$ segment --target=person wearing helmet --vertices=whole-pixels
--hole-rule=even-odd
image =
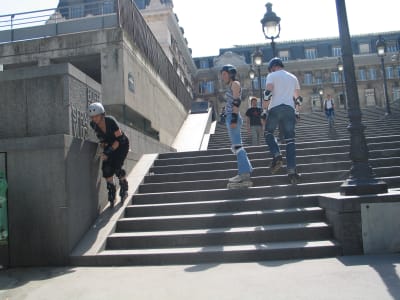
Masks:
[[[295,103],[301,101],[300,90],[300,86],[296,76],[284,70],[283,62],[280,58],[276,57],[270,60],[268,67],[270,72],[266,81],[266,94],[272,94],[272,97],[267,97],[263,104],[268,107],[268,117],[265,128],[265,134],[266,142],[272,155],[271,173],[276,174],[283,164],[283,161],[280,149],[274,136],[274,132],[279,124],[283,132],[284,140],[286,144],[286,151],[287,169],[289,180],[292,184],[296,184],[301,176],[297,173],[296,166],[295,126],[296,122]]]
[[[100,103],[96,102],[89,105],[88,112],[89,116],[91,119],[90,125],[95,132],[103,148],[103,152],[101,158],[103,162],[102,165],[102,169],[103,177],[106,179],[108,192],[108,200],[110,203],[110,207],[113,209],[116,195],[116,187],[114,181],[114,175],[116,175],[119,180],[120,190],[119,194],[121,199],[121,204],[127,198],[128,192],[128,183],[126,177],[126,172],[123,168],[123,165],[129,151],[129,141],[127,137],[120,128],[116,119],[111,116],[106,116],[104,106]]]
[[[225,112],[226,117],[225,120],[228,132],[232,147],[232,151],[237,157],[238,171],[237,175],[229,179],[228,188],[234,188],[251,187],[252,183],[250,177],[252,171],[252,167],[242,143],[241,132],[241,128],[243,121],[239,111],[239,109],[241,102],[241,89],[240,82],[236,80],[237,69],[232,65],[225,65],[221,70],[221,75],[223,83],[227,86],[225,97],[226,101]]]

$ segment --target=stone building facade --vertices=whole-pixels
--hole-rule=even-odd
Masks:
[[[338,61],[341,54],[341,48],[339,38],[325,38],[321,39],[302,40],[277,43],[277,54],[284,61],[286,69],[298,77],[301,87],[304,100],[303,112],[320,111],[322,107],[321,101],[327,94],[331,94],[335,99],[337,107],[344,109],[346,98],[344,85],[345,79],[338,69]],[[380,60],[377,54],[375,45],[379,35],[383,36],[387,44],[387,54],[384,58],[388,87],[388,94],[391,104],[398,107],[400,103],[400,63],[399,59],[400,43],[400,31],[396,32],[390,32],[353,36],[352,41],[360,102],[361,107],[374,106],[385,107],[382,70]],[[261,67],[261,86],[264,90],[267,73],[267,63],[272,57],[272,50],[269,44],[258,45],[238,46],[233,48],[221,49],[219,56],[211,57],[201,57],[193,59],[199,69],[196,79],[196,95],[211,102],[218,112],[224,104],[222,94],[222,88],[219,73],[221,66],[226,63],[237,65],[245,96],[259,96],[259,83],[257,74],[253,81],[249,78],[248,73],[252,65],[252,54],[258,49],[262,50],[264,63]]]

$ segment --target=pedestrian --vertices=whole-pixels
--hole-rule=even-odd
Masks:
[[[226,102],[225,111],[227,131],[231,142],[231,147],[232,151],[237,157],[238,174],[230,179],[227,187],[230,189],[233,188],[252,187],[252,182],[250,176],[252,172],[252,167],[242,143],[241,132],[241,127],[243,123],[243,120],[240,114],[239,109],[241,102],[241,89],[240,82],[236,80],[237,70],[233,65],[225,65],[221,70],[222,81],[227,87],[225,95]]]
[[[252,146],[256,146],[260,145],[261,138],[263,130],[262,129],[263,119],[262,115],[263,111],[260,107],[257,107],[258,99],[254,97],[252,98],[251,99],[251,107],[246,111],[247,123],[246,121],[248,133],[251,135],[251,142]]]
[[[127,137],[120,128],[115,118],[111,116],[107,116],[104,108],[101,103],[96,102],[89,105],[88,112],[89,116],[91,119],[90,125],[95,132],[100,142],[103,152],[101,156],[102,162],[102,173],[107,183],[108,195],[108,200],[110,203],[110,207],[113,209],[116,195],[116,186],[114,182],[114,174],[119,180],[120,190],[119,194],[121,199],[121,204],[128,197],[128,183],[126,177],[126,172],[123,168],[124,162],[129,151],[129,141]]]
[[[265,97],[264,106],[268,106],[268,116],[265,128],[266,142],[272,155],[271,171],[273,175],[282,167],[283,161],[279,146],[278,145],[274,133],[279,124],[283,132],[283,136],[286,144],[286,151],[287,171],[289,180],[292,184],[296,184],[300,178],[296,168],[295,123],[296,125],[295,105],[296,101],[301,102],[300,87],[297,77],[284,69],[283,61],[276,57],[271,59],[268,66],[271,73],[267,76]],[[267,98],[269,94],[273,94],[271,98]],[[293,102],[293,96],[297,100]]]
[[[334,125],[335,109],[334,104],[334,100],[330,94],[327,94],[327,98],[324,101],[324,106],[325,114],[327,118],[329,127],[332,128]]]

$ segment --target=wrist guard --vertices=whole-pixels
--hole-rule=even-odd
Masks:
[[[109,146],[105,148],[103,152],[104,155],[109,156],[113,153],[114,149],[110,146]]]
[[[238,115],[239,114],[235,113],[230,114],[232,115],[231,122],[231,124],[236,124],[238,120]]]
[[[269,101],[272,96],[271,91],[267,90],[265,90],[264,93],[264,100]]]
[[[296,105],[297,105],[301,106],[303,101],[303,98],[300,96],[298,96],[295,101]]]
[[[237,107],[240,107],[241,103],[241,100],[239,99],[234,99],[233,101],[233,105]]]

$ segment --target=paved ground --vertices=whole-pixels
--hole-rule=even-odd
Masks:
[[[328,259],[297,261],[283,261],[237,264],[182,266],[97,268],[51,268],[13,269],[0,272],[0,299],[16,300],[23,299],[59,300],[92,299],[100,300],[105,299],[155,299],[159,300],[168,299],[252,299],[369,299],[400,299],[400,254],[394,255],[344,257],[336,259]]]

